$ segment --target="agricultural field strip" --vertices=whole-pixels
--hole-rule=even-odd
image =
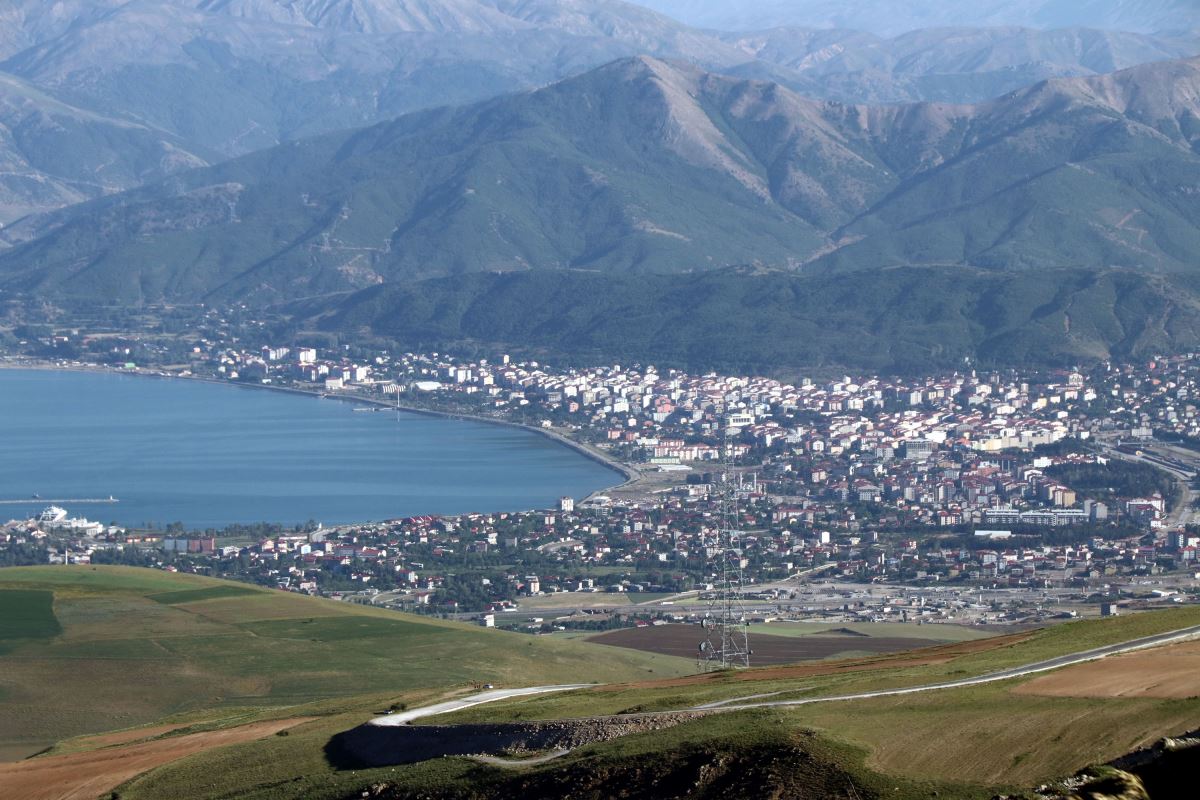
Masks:
[[[979,676],[919,686],[823,697],[741,704],[735,699],[715,710],[726,711],[768,707],[780,707],[804,705],[813,703],[846,701],[904,695],[937,690],[967,687],[1011,679],[1097,660],[1111,656],[1188,640],[1200,637],[1200,625],[1075,653]]]
[[[369,724],[377,726],[401,726],[417,719],[451,712],[490,702],[545,693],[587,688],[593,688],[596,684],[571,684],[567,685],[538,686],[513,689],[504,689],[488,691],[465,698],[447,701],[373,719]]]
[[[1106,657],[1183,641],[1200,637],[1200,625],[1061,656],[979,676],[919,686],[804,699],[760,702],[743,702],[767,696],[759,694],[702,705],[683,710],[718,712],[848,701],[903,695],[944,689],[961,688],[1006,680],[1102,659]],[[569,684],[496,690],[373,719],[369,724],[381,726],[400,726],[417,719],[444,714],[482,704],[531,695],[591,688],[597,684]],[[648,712],[646,715],[678,713],[679,710]]]

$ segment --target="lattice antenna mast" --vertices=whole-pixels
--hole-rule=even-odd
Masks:
[[[703,623],[706,638],[699,644],[698,661],[702,669],[713,670],[749,667],[751,654],[748,638],[748,619],[742,604],[743,583],[741,534],[737,529],[737,498],[733,478],[729,429],[727,425],[723,432],[720,484],[718,488],[720,501],[719,516],[716,529],[706,536],[705,547],[707,568],[706,573],[713,581],[709,604]]]

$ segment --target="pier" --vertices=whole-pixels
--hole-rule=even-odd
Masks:
[[[43,504],[54,505],[77,504],[117,504],[120,500],[111,496],[107,498],[47,498],[33,497],[25,499],[0,499],[0,505],[32,505]]]

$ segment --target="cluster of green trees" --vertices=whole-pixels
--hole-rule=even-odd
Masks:
[[[1181,493],[1177,483],[1171,475],[1148,464],[1116,460],[1111,460],[1106,464],[1060,464],[1045,469],[1047,475],[1061,481],[1087,497],[1101,499],[1148,497],[1157,492],[1166,500],[1168,507],[1174,507],[1179,500]]]
[[[0,549],[0,567],[43,565],[49,562],[49,549],[43,544],[24,543],[26,544],[12,544]]]

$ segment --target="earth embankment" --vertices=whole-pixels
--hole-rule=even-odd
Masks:
[[[567,750],[632,734],[651,732],[664,729],[699,718],[710,712],[687,712],[489,724],[384,726],[365,724],[334,737],[325,750],[330,761],[342,768],[363,768],[414,763],[444,756],[485,755],[516,756],[550,750]]]

